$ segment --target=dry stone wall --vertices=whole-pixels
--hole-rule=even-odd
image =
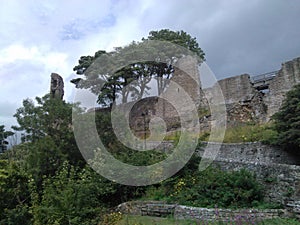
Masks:
[[[189,219],[201,221],[241,221],[252,222],[254,223],[264,219],[269,219],[274,218],[285,217],[289,216],[288,211],[281,209],[266,209],[262,210],[254,209],[242,209],[238,210],[224,209],[220,209],[193,207],[186,206],[174,204],[167,204],[163,202],[153,201],[134,201],[130,202],[126,202],[119,205],[115,210],[124,214],[148,216],[165,217],[172,216],[176,219]]]
[[[210,148],[215,149],[219,148],[218,154],[215,160],[226,160],[230,162],[252,163],[261,164],[261,163],[268,164],[279,164],[296,165],[300,165],[300,157],[292,153],[284,151],[280,148],[275,146],[265,145],[260,142],[235,143],[216,143],[210,142]],[[199,155],[202,156],[206,146],[208,143],[203,141],[203,147],[201,147],[196,150]]]
[[[282,204],[286,208],[288,201],[300,201],[300,166],[294,165],[289,165],[269,163],[252,163],[240,162],[229,160],[215,160],[213,163],[214,166],[219,166],[222,170],[231,171],[236,171],[242,169],[246,169],[254,173],[259,181],[262,182],[265,192],[264,197],[266,202]]]
[[[265,199],[267,202],[278,203],[286,207],[288,201],[300,201],[300,156],[284,151],[278,147],[272,146],[264,145],[259,142],[254,143],[240,143],[236,144],[216,143],[210,143],[210,147],[220,148],[217,156],[213,162],[213,166],[217,166],[226,171],[246,169],[254,173],[265,188]],[[197,150],[198,153],[201,157],[205,148],[205,142],[204,147]]]
[[[266,219],[278,218],[286,216],[286,211],[281,209],[267,209],[263,210],[251,209],[242,209],[238,210],[224,209],[213,209],[193,207],[183,206],[177,206],[175,209],[174,215],[176,219],[193,219],[205,221],[227,221],[225,222],[240,221],[241,225],[244,222],[256,224],[259,221]]]

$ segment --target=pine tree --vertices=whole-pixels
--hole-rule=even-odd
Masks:
[[[286,97],[279,111],[272,116],[275,121],[275,128],[278,133],[278,137],[277,144],[292,152],[299,153],[300,149],[300,83],[291,90],[287,92]]]

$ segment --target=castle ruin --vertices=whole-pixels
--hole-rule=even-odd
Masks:
[[[198,68],[198,63],[191,57],[185,57],[178,61],[175,67],[174,74],[171,78],[168,86],[165,91],[158,96],[145,98],[141,99],[134,104],[131,109],[129,119],[130,128],[137,133],[141,133],[145,132],[145,121],[148,130],[148,124],[152,117],[159,117],[163,119],[166,124],[167,131],[175,130],[180,127],[180,117],[178,113],[178,109],[169,100],[176,99],[177,103],[182,106],[179,110],[184,111],[191,110],[190,106],[186,104],[185,100],[181,93],[184,92],[192,98],[193,104],[198,108],[201,131],[208,131],[214,120],[209,109],[211,102],[218,104],[214,98],[217,92],[221,90],[224,97],[224,103],[221,98],[219,104],[225,104],[226,110],[227,126],[233,126],[249,122],[260,123],[264,123],[270,120],[272,115],[279,110],[281,104],[285,97],[285,95],[295,84],[300,83],[300,57],[283,63],[280,70],[269,73],[256,76],[252,76],[245,74],[227,78],[217,81],[214,86],[202,89]]]
[[[64,91],[64,83],[62,78],[59,74],[55,73],[52,73],[51,76],[50,92],[50,96],[53,98],[61,99],[61,100],[63,99]]]
[[[228,123],[253,121],[258,122],[265,122],[269,121],[272,115],[278,111],[285,97],[285,95],[295,84],[300,83],[300,57],[287,62],[283,63],[280,70],[271,73],[260,75],[256,77],[251,77],[247,74],[243,74],[238,76],[223,79],[217,82],[222,90],[224,96],[228,117]]]

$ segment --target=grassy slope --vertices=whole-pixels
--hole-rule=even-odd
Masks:
[[[172,225],[176,224],[181,225],[198,225],[202,224],[209,225],[238,224],[240,225],[245,224],[249,224],[249,221],[248,223],[238,222],[239,221],[229,223],[227,222],[221,223],[223,222],[207,222],[203,221],[187,220],[176,220],[172,218],[161,218],[157,217],[141,216],[129,216],[125,215],[122,220],[117,222],[118,225],[168,225]],[[263,225],[299,225],[300,221],[298,221],[294,219],[269,219],[259,222],[253,221],[254,223],[252,224]]]

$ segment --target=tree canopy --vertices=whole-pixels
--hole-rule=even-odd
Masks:
[[[277,143],[282,146],[286,149],[294,152],[299,154],[300,146],[300,84],[298,84],[286,94],[286,98],[285,98],[279,111],[273,115],[272,119],[273,118],[275,122],[275,130],[278,132]]]
[[[98,103],[104,106],[110,106],[118,97],[122,98],[121,102],[125,103],[131,100],[140,99],[151,88],[147,85],[153,77],[157,82],[157,88],[158,94],[162,93],[168,83],[168,79],[172,77],[174,70],[172,63],[182,56],[178,52],[175,48],[169,49],[166,47],[160,51],[154,48],[156,45],[146,45],[149,43],[153,43],[153,41],[167,42],[182,47],[198,56],[201,61],[205,60],[205,55],[195,38],[183,31],[173,31],[166,29],[158,31],[150,31],[148,38],[142,38],[142,42],[133,42],[127,46],[123,47],[116,47],[114,51],[108,52],[101,50],[97,51],[93,56],[81,56],[77,64],[73,69],[79,75],[83,76],[83,78],[77,78],[70,81],[78,88],[90,89],[94,94],[98,95]],[[121,62],[126,61],[127,56],[129,57],[128,64],[123,67],[118,69],[112,73],[110,69],[114,67],[114,62]],[[130,56],[133,54],[141,58],[141,62],[136,62],[130,63]],[[149,61],[143,61],[144,56],[152,55],[155,60]],[[159,61],[162,57],[166,61]],[[96,85],[100,81],[101,85]],[[163,47],[158,45],[158,48]],[[113,59],[110,62],[109,58]]]
[[[80,110],[76,105],[65,102],[55,98],[51,98],[49,94],[42,97],[36,97],[36,103],[30,99],[24,99],[22,107],[18,108],[14,116],[17,120],[19,126],[14,126],[11,128],[24,133],[22,142],[31,142],[31,147],[33,148],[41,143],[47,149],[48,147],[48,153],[55,149],[59,149],[60,154],[65,156],[67,160],[69,160],[75,163],[81,160],[81,155],[77,147],[71,126],[72,122],[72,108]],[[38,156],[37,151],[33,155]],[[41,151],[42,154],[47,154],[43,151]],[[41,150],[43,148],[39,147],[37,149]]]
[[[7,145],[9,144],[8,141],[4,140],[6,139],[10,136],[14,135],[14,132],[10,131],[6,131],[5,128],[5,126],[4,125],[0,125],[0,152],[3,152],[7,150]]]

